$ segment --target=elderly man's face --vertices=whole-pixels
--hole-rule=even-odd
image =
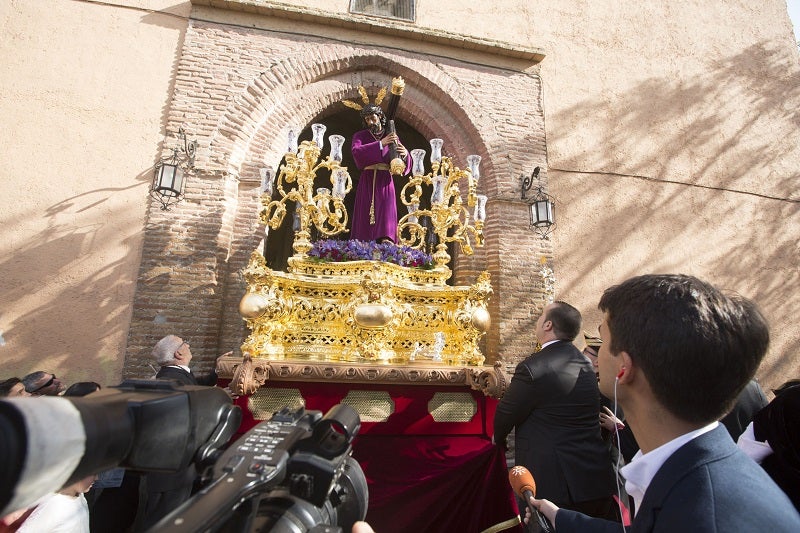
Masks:
[[[190,349],[190,343],[187,341],[182,339],[182,343],[176,351],[176,355],[180,356],[184,364],[188,365],[191,360],[193,356]]]

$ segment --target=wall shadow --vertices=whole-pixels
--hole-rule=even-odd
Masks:
[[[688,80],[648,79],[623,96],[624,108],[614,110],[614,128],[593,143],[605,149],[550,161],[550,189],[561,205],[559,222],[565,235],[557,236],[556,269],[561,295],[577,297],[591,288],[599,289],[595,300],[583,302],[593,319],[600,321],[594,308],[603,288],[634,275],[650,272],[681,272],[697,275],[755,300],[768,316],[776,341],[759,375],[769,386],[777,385],[787,376],[800,374],[800,365],[795,351],[800,338],[796,323],[800,301],[792,288],[800,283],[797,242],[800,238],[800,196],[797,192],[799,152],[795,141],[800,119],[800,73],[786,52],[761,42],[714,64],[704,77]],[[555,113],[553,123],[580,129],[572,117],[608,116],[608,109],[600,102],[585,101]],[[670,175],[667,169],[682,168],[689,159],[691,171],[687,176]],[[637,147],[645,139],[656,147],[636,159]],[[553,131],[548,140],[558,142],[562,132]],[[620,165],[619,154],[634,154]]]

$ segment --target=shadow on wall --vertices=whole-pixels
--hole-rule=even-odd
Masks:
[[[127,187],[105,188],[73,196],[49,207],[44,213],[36,212],[30,214],[31,219],[47,219],[46,229],[24,238],[23,244],[14,248],[14,253],[0,260],[0,277],[2,281],[3,307],[14,312],[25,311],[5,325],[8,329],[2,333],[6,339],[20,339],[24,345],[17,346],[13,353],[4,354],[3,375],[23,375],[35,370],[46,369],[62,376],[68,383],[85,379],[109,383],[118,381],[122,360],[121,353],[104,353],[104,346],[117,346],[126,334],[130,309],[130,299],[135,281],[135,267],[127,256],[107,263],[94,271],[84,271],[98,263],[97,256],[117,254],[119,250],[139,250],[140,240],[136,234],[121,241],[109,240],[119,236],[121,229],[139,223],[139,215],[132,214],[126,223],[124,211],[117,211],[121,219],[108,224],[108,213],[113,212],[114,196],[131,189],[141,188],[142,182],[148,180],[149,170],[136,177],[136,183]],[[85,351],[89,345],[94,351]],[[100,322],[87,324],[87,320]]]
[[[758,302],[771,324],[774,342],[760,379],[770,387],[800,373],[796,350],[800,340],[796,319],[800,315],[798,243],[800,239],[800,198],[797,194],[799,152],[796,137],[800,121],[800,77],[795,56],[760,43],[721,62],[703,76],[684,82],[672,79],[649,79],[619,99],[626,104],[613,112],[613,127],[600,130],[591,125],[589,131],[605,131],[592,140],[597,151],[550,161],[550,190],[557,199],[562,230],[556,237],[556,272],[560,288],[558,297],[568,298],[597,291],[596,298],[581,303],[593,319],[600,317],[595,307],[603,289],[634,275],[652,272],[681,272],[705,278],[722,287],[733,289]],[[603,117],[609,114],[606,104],[588,101],[558,112],[550,124],[569,124],[573,132],[582,130],[572,117]],[[554,128],[547,142],[567,146],[565,138],[569,133]],[[670,169],[689,169],[682,175],[670,174]]]
[[[228,270],[229,243],[219,235],[228,214],[227,199],[211,186],[203,184],[204,177],[197,175],[192,178],[193,187],[205,193],[190,192],[167,213],[151,208],[145,230],[144,248],[139,269],[139,283],[133,302],[133,311],[123,372],[123,378],[152,377],[150,350],[159,339],[168,334],[177,334],[191,342],[193,356],[192,369],[200,375],[208,373],[219,353],[219,315],[225,288],[223,280]],[[219,182],[211,178],[210,183]]]

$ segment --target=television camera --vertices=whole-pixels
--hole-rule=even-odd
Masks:
[[[351,456],[353,440],[361,426],[359,416],[349,405],[336,405],[323,416],[319,411],[283,408],[225,447],[241,423],[241,413],[222,389],[155,380],[126,380],[119,386],[107,388],[84,398],[49,397],[15,398],[0,401],[0,481],[0,516],[33,505],[39,498],[81,478],[117,466],[141,472],[175,472],[193,465],[202,473],[200,491],[150,529],[155,532],[323,532],[349,531],[353,523],[365,517],[368,503],[367,482],[359,464]]]

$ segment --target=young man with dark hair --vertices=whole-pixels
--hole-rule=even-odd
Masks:
[[[602,439],[598,417],[600,406],[597,380],[593,367],[572,342],[581,329],[581,316],[577,309],[564,302],[555,302],[546,306],[536,324],[536,337],[543,348],[519,364],[506,392],[498,405],[494,421],[494,440],[503,447],[510,430],[515,427],[515,464],[528,468],[536,479],[537,494],[557,502],[562,506],[595,516],[613,519],[618,519],[618,510],[613,498],[615,482],[609,451]]]
[[[726,295],[709,284],[687,275],[647,275],[633,278],[606,290],[598,305],[605,315],[599,331],[603,342],[599,352],[600,389],[607,397],[616,397],[641,448],[631,463],[622,469],[627,491],[635,502],[635,516],[629,531],[691,531],[714,532],[747,531],[800,532],[800,517],[786,496],[758,466],[735,447],[725,428],[716,421],[731,407],[738,394],[754,375],[767,349],[769,337],[766,321],[753,303],[741,297]],[[560,508],[545,499],[530,500],[553,524],[559,533],[574,531],[619,531],[619,525]]]

